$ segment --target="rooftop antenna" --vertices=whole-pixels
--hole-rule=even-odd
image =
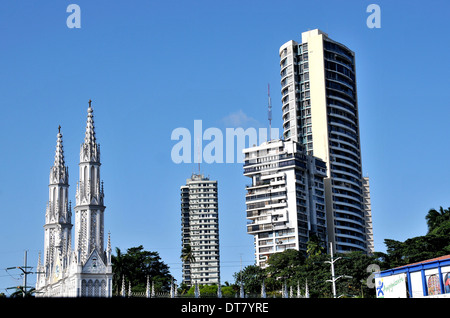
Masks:
[[[269,129],[269,141],[271,141],[271,129],[272,113],[272,109],[270,93],[270,84],[268,84],[268,111]]]
[[[198,138],[197,142],[198,150],[197,148],[198,152],[198,166],[199,176],[200,174],[200,162],[201,158],[200,151],[200,140],[198,137],[197,140]]]

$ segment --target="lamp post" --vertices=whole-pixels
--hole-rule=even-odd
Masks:
[[[344,275],[340,275],[342,276],[335,277],[334,264],[334,263],[340,259],[342,258],[340,257],[334,259],[333,251],[333,247],[331,241],[330,243],[330,249],[331,261],[325,261],[325,263],[327,263],[331,264],[331,272],[332,278],[331,280],[327,280],[327,282],[331,282],[332,284],[333,293],[333,297],[336,298],[336,281],[341,278],[352,278],[352,276]]]

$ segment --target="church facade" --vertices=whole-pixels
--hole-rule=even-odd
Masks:
[[[104,212],[105,212],[103,183],[100,178],[100,145],[96,142],[93,111],[89,100],[85,137],[80,149],[79,176],[76,191],[76,204],[74,208],[74,248],[72,248],[72,210],[71,203],[68,197],[69,179],[68,168],[65,163],[62,135],[59,127],[57,139],[54,163],[50,170],[49,187],[49,200],[46,207],[44,231],[44,253],[39,255],[35,297],[112,297],[112,289],[111,243],[109,234],[106,250],[104,248]]]

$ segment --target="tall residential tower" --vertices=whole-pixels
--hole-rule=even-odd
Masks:
[[[208,285],[215,285],[220,283],[219,223],[218,212],[218,190],[217,181],[213,181],[201,174],[193,174],[181,188],[181,210],[182,232],[182,253],[187,257],[183,260],[182,271],[182,278],[184,283],[190,286],[195,284]]]
[[[292,40],[282,45],[279,51],[280,63],[283,127],[283,139],[296,141],[304,145],[308,154],[320,158],[327,163],[327,177],[324,182],[326,199],[328,239],[334,243],[337,252],[342,252],[355,250],[369,253],[373,252],[373,237],[371,229],[371,213],[364,201],[364,197],[369,197],[368,180],[363,180],[362,171],[355,65],[355,54],[347,47],[329,38],[328,35],[317,29],[302,33],[302,44]]]

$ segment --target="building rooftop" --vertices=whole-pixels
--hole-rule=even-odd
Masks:
[[[406,267],[414,266],[422,264],[426,264],[434,262],[446,260],[450,259],[450,254],[442,256],[422,261],[409,264],[401,266],[395,268],[393,269],[398,269]]]
[[[313,29],[315,30],[309,30],[302,33],[302,43],[306,42],[307,41],[309,37],[315,36],[323,34],[326,37],[328,37],[328,34],[318,29]]]

